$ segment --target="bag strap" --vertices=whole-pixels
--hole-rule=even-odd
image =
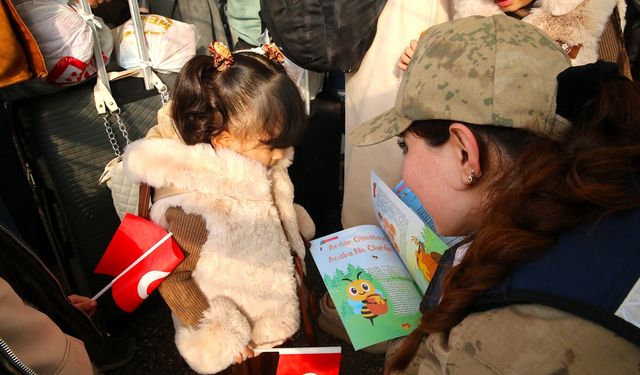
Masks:
[[[302,258],[296,253],[291,251],[294,261],[294,266],[296,274],[300,280],[300,284],[298,288],[298,294],[300,310],[306,337],[309,345],[312,346],[317,346],[317,339],[313,321],[318,314],[317,309],[317,299],[314,292],[309,288],[306,282],[306,277],[304,271]]]
[[[98,27],[103,26],[95,20],[87,0],[80,0],[81,9],[76,9],[79,15],[85,20],[92,30],[93,47],[98,79],[94,88],[94,99],[96,110],[103,120],[104,127],[115,155],[119,157],[122,153],[108,117],[113,115],[117,126],[127,146],[130,142],[126,125],[120,114],[120,110],[111,92],[109,81],[131,76],[144,78],[146,90],[151,90],[154,86],[160,94],[163,105],[169,100],[168,89],[162,81],[151,69],[151,63],[144,37],[141,18],[138,5],[135,0],[128,0],[139,54],[141,58],[139,68],[108,74],[102,56],[102,51],[97,31]]]
[[[105,86],[108,91],[110,90],[106,69],[102,55],[102,50],[98,36],[97,29],[103,26],[95,20],[90,6],[87,0],[80,0],[80,9],[74,8],[90,27],[92,33],[94,58],[96,65],[98,80]]]
[[[620,7],[616,6],[611,17],[620,46],[620,50],[618,54],[617,61],[618,66],[619,64],[620,73],[624,75],[629,79],[633,80],[628,54],[626,50],[625,42],[624,37],[624,30],[623,30],[619,13],[619,8]]]
[[[134,32],[140,58],[140,62],[146,89],[151,90],[154,86],[152,82],[153,80],[151,66],[151,59],[150,61],[148,50],[144,36],[144,32],[138,2],[137,0],[128,0]]]
[[[140,183],[139,189],[138,210],[138,216],[145,219],[149,219],[150,208],[151,200],[151,186],[146,183]]]

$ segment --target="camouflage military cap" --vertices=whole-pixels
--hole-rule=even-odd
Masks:
[[[394,108],[363,124],[350,135],[350,141],[356,145],[368,145],[380,142],[400,134],[416,120],[451,120],[480,125],[493,125],[526,129],[537,134],[551,136],[558,132],[560,125],[555,120],[557,75],[570,66],[568,58],[555,41],[535,27],[525,22],[503,15],[489,17],[469,17],[434,26],[424,32],[419,41],[410,63],[401,81]]]

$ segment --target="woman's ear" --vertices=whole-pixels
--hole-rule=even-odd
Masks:
[[[450,136],[449,141],[454,150],[457,161],[459,173],[463,183],[470,184],[476,181],[482,174],[480,159],[480,151],[476,137],[473,133],[467,126],[460,123],[452,123],[449,128]]]
[[[214,149],[229,148],[229,147],[233,140],[233,138],[229,132],[225,130],[212,136],[210,142]]]

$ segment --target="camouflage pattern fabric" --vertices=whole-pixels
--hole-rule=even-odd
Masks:
[[[489,17],[474,16],[434,26],[423,33],[406,72],[402,79],[394,108],[363,124],[350,135],[350,141],[356,145],[368,145],[378,143],[399,134],[408,128],[413,121],[437,119],[458,121],[480,125],[491,125],[520,128],[545,136],[553,136],[564,129],[567,123],[555,121],[557,75],[571,65],[568,59],[556,42],[534,26],[504,15],[497,15]]]

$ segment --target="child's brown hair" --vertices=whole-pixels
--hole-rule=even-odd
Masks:
[[[295,145],[300,141],[306,125],[306,115],[299,90],[280,64],[271,61],[264,56],[249,51],[233,54],[234,62],[228,69],[219,72],[213,64],[213,57],[202,55],[195,56],[187,62],[178,75],[173,90],[172,117],[183,141],[187,144],[209,143],[212,138],[224,130],[244,138],[257,135],[266,145],[276,148],[284,148]]]

